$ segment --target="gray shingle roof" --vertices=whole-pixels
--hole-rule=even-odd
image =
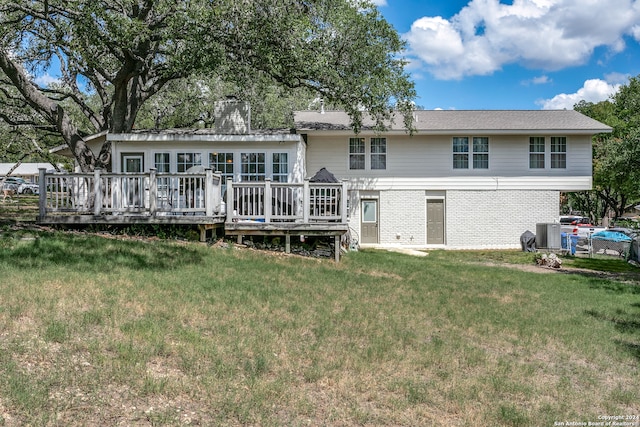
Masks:
[[[611,128],[574,110],[419,110],[414,112],[414,127],[420,133],[454,131],[540,131],[547,130],[587,132],[597,133],[610,132]],[[322,113],[315,111],[300,111],[294,113],[295,124],[298,131],[311,130],[351,130],[351,120],[345,112],[337,111],[329,111]],[[391,131],[404,131],[402,118],[398,116],[390,126]],[[370,118],[366,118],[363,124],[364,130],[373,128],[373,122]]]

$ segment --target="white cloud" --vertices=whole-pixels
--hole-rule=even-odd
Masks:
[[[535,77],[529,80],[523,81],[522,84],[527,86],[531,84],[535,85],[539,85],[548,84],[552,82],[552,78],[551,80],[547,75],[540,75],[542,76]]]
[[[45,87],[47,87],[52,84],[59,83],[60,83],[60,79],[57,77],[52,76],[48,73],[45,73],[45,74],[38,76],[34,79],[34,82],[40,86]]]
[[[542,100],[535,102],[545,110],[560,109],[573,109],[574,105],[582,100],[595,103],[609,99],[614,94],[619,90],[621,84],[617,83],[612,83],[598,79],[591,79],[584,82],[583,87],[579,89],[574,93],[568,94],[563,93],[555,96],[550,99]]]
[[[498,0],[471,0],[458,14],[447,20],[441,17],[424,17],[415,21],[409,32],[404,35],[409,44],[410,54],[419,59],[434,76],[441,79],[459,79],[465,76],[491,74],[506,64],[517,63],[524,66],[549,70],[557,70],[586,63],[596,47],[605,46],[614,54],[625,49],[624,36],[630,35],[640,42],[640,9],[637,0],[617,0],[613,2],[598,0],[514,0],[512,5],[503,4]]]
[[[376,6],[378,7],[387,6],[387,1],[385,0],[372,0],[372,3]]]

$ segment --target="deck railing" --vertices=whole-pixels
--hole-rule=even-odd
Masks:
[[[268,223],[275,222],[336,222],[347,223],[347,187],[346,182],[336,183],[312,183],[307,180],[300,184],[273,182],[268,179],[264,181],[234,183],[230,178],[227,182],[227,198],[226,204],[227,222],[248,221],[255,221]]]
[[[209,169],[202,173],[160,173],[153,169],[146,173],[108,173],[98,170],[92,173],[66,173],[48,172],[40,169],[40,219],[61,215],[89,215],[96,216],[117,215],[155,218],[160,221],[162,216],[181,215],[194,215],[224,219],[228,222],[248,221],[270,223],[322,223],[347,223],[347,183],[312,183],[307,180],[301,183],[282,183],[269,180],[257,182],[239,182],[227,181],[226,205],[223,200],[221,175]]]
[[[222,215],[221,176],[208,169],[203,173],[158,173],[153,169],[147,173],[105,173],[100,170],[90,173],[49,173],[40,169],[40,218],[48,215],[75,214],[111,215],[120,214],[158,216],[176,214],[187,214],[211,216]]]

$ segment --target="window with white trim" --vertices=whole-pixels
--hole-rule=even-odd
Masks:
[[[567,150],[566,137],[551,137],[551,144],[550,155],[551,165],[550,165],[552,169],[566,169],[566,152]]]
[[[468,169],[469,165],[469,137],[453,137],[453,169]]]
[[[530,169],[545,169],[545,137],[530,137],[529,146],[529,165]]]
[[[265,153],[241,153],[241,181],[264,181],[266,177]]]
[[[184,152],[186,153],[177,153],[177,172],[186,172],[190,168],[194,166],[198,166],[202,165],[202,153]]]
[[[473,137],[473,169],[489,169],[489,137]]]
[[[275,182],[288,182],[288,153],[272,153],[272,180]]]
[[[370,145],[371,143],[371,164],[370,166],[372,170],[382,170],[386,169],[386,162],[387,158],[386,149],[386,138],[380,137],[371,138]]]
[[[349,170],[365,170],[365,161],[366,157],[365,150],[365,138],[355,137],[349,139]]]
[[[162,173],[166,173],[170,172],[170,153],[154,153],[154,166],[158,172]]]
[[[227,181],[230,177],[232,180],[234,176],[234,157],[233,153],[223,153],[215,152],[209,154],[209,164],[211,169],[215,172],[220,172],[221,175],[222,185],[221,187],[223,196],[226,189]]]

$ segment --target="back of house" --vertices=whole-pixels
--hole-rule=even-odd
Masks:
[[[306,168],[309,173],[325,168],[338,178],[349,182],[349,228],[362,245],[400,246],[467,249],[520,247],[519,236],[527,230],[536,231],[536,224],[558,222],[561,192],[588,190],[592,188],[592,136],[612,129],[573,110],[549,111],[414,111],[414,130],[411,134],[404,127],[401,116],[388,124],[385,132],[376,131],[372,120],[366,121],[357,135],[351,129],[349,116],[343,112],[303,111],[295,113],[296,129],[306,142]]]

